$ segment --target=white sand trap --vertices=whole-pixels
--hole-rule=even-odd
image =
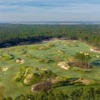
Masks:
[[[100,51],[97,51],[93,49],[90,49],[90,51],[98,53],[100,53]]]
[[[75,39],[73,42],[77,42]]]
[[[97,58],[99,58],[99,55],[96,55]]]
[[[39,70],[47,71],[46,70],[48,69],[44,68],[39,68]]]
[[[10,68],[5,67],[7,68],[2,68],[2,71],[6,71]]]
[[[22,59],[21,60],[17,59],[16,62],[17,63],[19,63],[22,64],[26,62]]]
[[[69,65],[65,62],[59,62],[57,65],[61,67],[61,68],[65,70],[69,70],[70,66],[67,66]]]
[[[60,67],[66,70],[70,69],[68,68],[70,67],[67,67],[63,65],[63,66]]]

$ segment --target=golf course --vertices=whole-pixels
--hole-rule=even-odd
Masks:
[[[24,93],[24,95],[27,94],[34,94],[34,91],[39,91],[34,89],[33,90],[33,86],[37,85],[42,82],[50,80],[49,81],[54,85],[55,85],[60,82],[67,80],[69,81],[69,84],[73,83],[73,85],[69,85],[67,84],[59,86],[53,87],[52,90],[54,92],[60,91],[65,92],[69,92],[68,94],[76,88],[85,87],[89,87],[100,88],[100,51],[96,52],[90,50],[94,48],[94,47],[84,42],[82,42],[78,40],[67,40],[63,39],[53,38],[53,39],[40,42],[41,43],[37,43],[26,45],[20,45],[11,47],[3,48],[0,49],[0,98],[5,97],[12,97],[13,99],[19,95]],[[89,56],[90,58],[88,62],[90,67],[88,68],[82,68],[78,66],[74,66],[69,63],[73,62],[78,61],[76,57],[77,54],[84,54]],[[72,81],[70,83],[70,80],[74,80]],[[22,99],[17,99],[20,100]]]

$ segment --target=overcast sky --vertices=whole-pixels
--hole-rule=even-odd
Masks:
[[[0,21],[100,21],[100,0],[0,0]]]

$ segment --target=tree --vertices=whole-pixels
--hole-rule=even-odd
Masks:
[[[84,65],[84,68],[90,68],[91,67],[89,62],[91,59],[91,57],[89,53],[85,53],[81,52],[83,53],[77,53],[75,56],[76,60],[77,58],[77,62],[78,62],[80,67],[83,67]],[[77,67],[77,66],[76,65],[76,67]]]

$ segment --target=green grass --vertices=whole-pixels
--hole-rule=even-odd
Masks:
[[[4,72],[0,71],[0,75],[2,75],[2,77],[0,77],[0,86],[5,88],[3,93],[5,96],[9,96],[16,97],[16,96],[24,93],[24,94],[31,93],[30,88],[32,87],[30,86],[25,86],[21,83],[20,82],[16,82],[15,79],[16,76],[19,71],[20,68],[26,66],[32,66],[33,68],[34,69],[38,67],[39,68],[45,68],[52,71],[59,76],[61,76],[67,78],[87,78],[91,79],[100,80],[100,65],[96,66],[97,65],[94,65],[92,71],[88,72],[78,70],[74,70],[71,68],[67,71],[63,69],[58,66],[57,67],[58,62],[64,61],[68,61],[69,56],[70,57],[73,57],[76,53],[83,52],[87,52],[91,54],[92,56],[92,61],[99,60],[100,60],[100,54],[98,53],[91,52],[90,50],[92,47],[85,43],[79,41],[63,40],[51,40],[53,41],[49,41],[46,43],[29,45],[10,47],[11,48],[0,49],[0,66],[1,68],[6,67],[10,68],[8,70]],[[19,59],[17,58],[24,59],[25,61],[25,63],[21,64],[20,63],[16,63],[16,59]],[[96,58],[96,55],[99,55],[99,58]],[[5,58],[7,59],[2,59],[2,55]]]
[[[72,93],[72,91],[76,90],[77,88],[77,90],[82,88],[85,89],[93,88],[96,89],[100,88],[100,86],[98,85],[94,86],[96,85],[92,86],[64,86],[58,87],[52,91],[55,93],[56,93],[60,91],[61,91],[66,94],[67,92],[68,95]]]
[[[3,96],[4,87],[0,87],[0,100],[2,100]]]

